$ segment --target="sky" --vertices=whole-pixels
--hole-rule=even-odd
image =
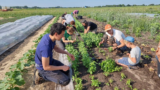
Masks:
[[[0,0],[0,5],[3,6],[24,6],[26,5],[30,7],[34,6],[45,7],[53,7],[57,6],[68,7],[75,7],[90,6],[96,6],[111,5],[116,4],[114,5],[121,4],[125,4],[125,5],[129,4],[133,5],[134,4],[140,5],[145,4],[145,5],[152,4],[160,4],[160,0]]]

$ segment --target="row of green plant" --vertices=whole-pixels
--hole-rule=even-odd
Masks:
[[[23,57],[19,59],[19,61],[15,64],[10,67],[10,71],[5,73],[5,75],[4,79],[0,81],[0,90],[19,90],[19,86],[21,86],[25,84],[25,81],[22,76],[23,76],[24,73],[27,73],[27,70],[24,68],[30,66],[36,63],[35,62],[34,60],[36,48],[39,42],[43,36],[45,34],[48,33],[49,33],[50,28],[53,23],[57,22],[58,18],[57,20],[58,16],[54,21],[48,28],[44,33],[44,34],[42,34],[38,37],[38,39],[34,41],[35,43],[35,45],[31,48],[33,49],[28,50],[24,55],[23,53]]]
[[[82,79],[80,78],[78,78],[79,72],[78,73],[79,64],[79,60],[80,54],[77,49],[76,50],[72,44],[68,44],[66,47],[67,51],[72,54],[74,55],[75,59],[76,60],[72,61],[72,67],[74,71],[74,76],[72,76],[72,80],[75,81],[76,85],[75,83],[75,90],[82,90],[83,86],[82,85]],[[71,59],[72,58],[68,57],[68,60],[71,61]]]
[[[151,33],[149,37],[154,38],[158,42],[160,39],[160,35],[159,31],[160,29],[160,25],[159,20],[160,22],[160,17],[155,16],[154,18],[150,18],[146,16],[142,15],[144,16],[138,16],[128,15],[125,13],[121,12],[117,12],[111,11],[110,10],[106,12],[99,12],[101,11],[94,12],[90,12],[82,14],[85,15],[89,17],[90,18],[97,20],[101,22],[107,22],[107,23],[112,25],[113,27],[117,27],[121,29],[126,31],[128,35],[129,34],[131,33],[135,34],[136,37],[138,37],[142,36],[141,33],[149,32]]]
[[[98,47],[99,45],[99,41],[100,43],[102,36],[103,38],[103,34],[101,33],[95,34],[91,32],[90,32],[86,34],[80,33],[82,34],[80,34],[82,39],[83,39],[84,42],[86,46],[90,48],[94,46],[94,45]]]
[[[76,28],[78,32],[83,32],[84,30],[84,28],[82,24],[81,25],[81,21],[80,23],[76,18],[74,18],[76,23],[74,24],[76,24]]]

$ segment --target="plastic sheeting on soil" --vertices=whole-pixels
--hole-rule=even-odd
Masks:
[[[39,28],[43,25],[48,21],[52,19],[54,17],[51,15],[46,15],[42,16],[34,16],[28,17],[21,19],[14,21],[16,22],[11,22],[4,24],[0,25],[0,55],[4,52],[18,43],[28,37],[28,36]]]
[[[59,53],[59,61],[63,63],[65,65],[70,67],[70,72],[69,76],[71,80],[70,79],[70,83],[66,86],[62,86],[57,84],[56,83],[55,90],[74,90],[74,88],[72,78],[72,68],[71,70],[72,63],[70,62],[69,61],[66,54],[63,54]],[[65,51],[67,51],[66,49]]]
[[[136,15],[137,16],[146,15],[146,16],[154,18],[155,17],[159,17],[159,15],[158,14],[154,14],[144,13],[127,13],[127,15]]]

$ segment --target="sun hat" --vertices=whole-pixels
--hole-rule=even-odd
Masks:
[[[109,24],[108,23],[105,27],[105,31],[107,31],[111,29],[113,27]]]
[[[130,36],[128,36],[124,39],[129,42],[134,43],[134,38]]]

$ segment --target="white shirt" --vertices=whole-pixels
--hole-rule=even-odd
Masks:
[[[75,21],[72,15],[71,14],[67,14],[64,16],[66,20],[65,23],[70,24],[71,21]]]
[[[128,58],[128,62],[133,65],[135,65],[139,63],[140,61],[141,54],[141,50],[137,45],[135,48],[131,49],[131,50],[130,54],[132,58],[136,58],[136,63],[133,63],[130,58]]]
[[[122,44],[120,42],[121,39],[125,39],[125,36],[121,31],[113,29],[113,36],[116,40],[117,45],[118,45]],[[106,34],[110,37],[111,36],[107,31]]]

